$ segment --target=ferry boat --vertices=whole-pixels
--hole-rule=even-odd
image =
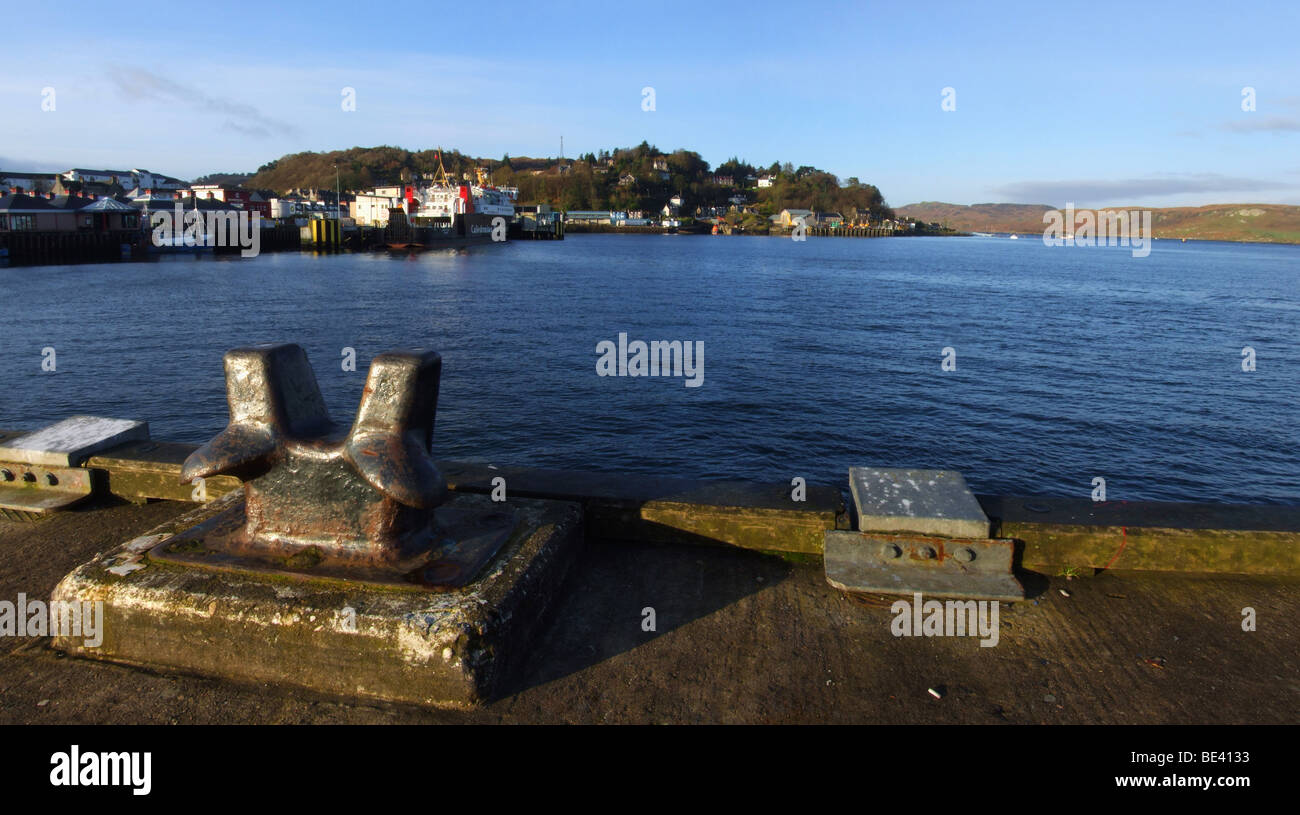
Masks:
[[[433,227],[435,233],[426,236],[431,240],[460,238],[459,242],[490,242],[498,218],[504,218],[507,230],[515,219],[515,200],[520,191],[515,187],[495,187],[485,169],[477,168],[475,181],[452,182],[442,164],[442,157],[438,156],[438,171],[427,186],[407,186],[407,213],[414,227]]]
[[[454,184],[447,180],[440,163],[439,171],[430,185],[415,191],[414,196],[418,203],[414,217],[443,218],[452,218],[457,215],[476,214],[513,218],[515,201],[517,194],[517,188],[500,188],[493,186],[482,168],[477,169],[478,182]]]
[[[448,177],[439,155],[437,170],[428,184],[422,187],[411,185],[406,186],[406,211],[418,239],[390,246],[402,250],[433,248],[440,245],[490,242],[499,217],[504,219],[507,230],[514,219],[518,188],[494,186],[484,168],[477,168],[475,181],[454,182]]]

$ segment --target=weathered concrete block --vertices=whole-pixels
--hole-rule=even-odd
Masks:
[[[63,467],[79,466],[84,459],[95,453],[129,441],[147,440],[150,436],[146,422],[80,415],[71,417],[36,431],[5,440],[0,446],[0,459],[44,466]]]
[[[858,515],[859,532],[909,532],[935,536],[967,538],[987,538],[990,533],[990,522],[958,471],[858,467],[851,467],[849,471],[850,484]]]
[[[302,580],[261,572],[222,572],[149,560],[148,550],[243,499],[236,491],[74,570],[55,588],[53,600],[103,603],[102,644],[88,648],[81,638],[56,637],[53,646],[80,656],[247,681],[294,685],[333,694],[451,707],[473,706],[489,699],[520,666],[582,538],[580,508],[572,503],[526,499],[507,502],[519,520],[510,538],[471,584],[462,589],[437,592],[416,587],[382,587],[335,580]],[[485,496],[458,495],[445,505],[491,512],[502,507]]]

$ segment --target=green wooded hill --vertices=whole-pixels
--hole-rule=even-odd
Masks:
[[[546,203],[567,210],[630,210],[657,211],[673,193],[682,195],[687,212],[698,206],[726,206],[729,198],[743,192],[762,214],[771,215],[787,207],[839,212],[846,215],[867,211],[878,217],[894,217],[878,188],[854,178],[841,182],[836,176],[813,167],[777,162],[762,168],[733,157],[714,169],[695,152],[681,149],[666,153],[644,142],[635,147],[606,150],[568,159],[503,156],[499,159],[472,157],[455,150],[425,150],[414,152],[394,146],[358,147],[324,153],[306,152],[287,155],[263,165],[242,186],[283,193],[293,189],[335,189],[336,175],[343,190],[362,190],[435,172],[440,154],[447,173],[456,178],[481,166],[489,170],[496,185],[518,187],[520,203]],[[759,189],[754,179],[765,174],[774,178],[772,186]],[[718,183],[718,177],[731,177],[732,184]]]

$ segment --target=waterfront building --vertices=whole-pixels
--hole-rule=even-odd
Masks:
[[[146,228],[150,226],[152,213],[162,211],[173,213],[178,203],[184,212],[196,209],[202,212],[213,211],[237,211],[232,204],[213,198],[198,198],[186,195],[179,191],[169,192],[160,192],[147,189],[143,195],[131,198],[131,203],[140,213],[142,222]]]
[[[845,220],[843,216],[839,213],[833,212],[817,212],[806,218],[805,223],[810,226],[829,227],[838,227],[844,224]]]
[[[401,186],[390,186],[376,189],[370,192],[357,193],[349,209],[349,214],[359,225],[387,226],[392,209],[402,209],[404,202]]]
[[[775,218],[777,223],[784,227],[790,227],[797,221],[803,218],[806,225],[809,217],[813,215],[812,210],[804,209],[787,208],[782,210]]]
[[[11,187],[8,193],[0,198],[0,232],[55,231],[66,229],[75,229],[75,214],[52,206],[42,197],[29,195],[23,192],[17,187]]]
[[[284,196],[270,199],[270,205],[271,217],[277,219],[294,217],[302,212],[303,198],[297,194],[291,193]]]
[[[146,211],[173,206],[176,200],[182,198],[181,193],[172,191],[158,191],[151,188],[141,190],[137,188],[127,193],[125,197],[139,209]]]
[[[209,198],[229,203],[236,209],[259,213],[264,219],[272,217],[270,203],[263,198],[257,191],[238,188],[227,187],[220,185],[196,185],[189,188],[190,195],[196,198]]]
[[[609,211],[587,211],[573,210],[565,213],[565,221],[572,223],[595,224],[610,224],[612,221],[612,213]]]
[[[78,230],[101,232],[139,229],[141,223],[140,210],[129,204],[112,197],[100,197],[85,204],[76,210]]]
[[[40,195],[29,195],[16,186],[0,200],[0,232],[98,232],[136,229],[140,226],[139,211],[131,203],[110,196],[100,197],[93,194],[75,193],[60,195],[50,192]]]

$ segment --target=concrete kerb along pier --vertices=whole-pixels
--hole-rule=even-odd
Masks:
[[[1019,599],[1027,572],[1082,574],[1094,569],[1300,576],[1300,507],[1150,503],[1095,503],[1085,500],[972,495],[956,472],[874,468],[851,470],[852,509],[833,486],[809,485],[803,500],[794,500],[789,486],[551,470],[431,460],[429,456],[438,361],[426,351],[377,357],[366,392],[388,394],[383,404],[363,405],[350,429],[328,421],[306,359],[292,346],[271,346],[227,356],[240,382],[280,382],[280,387],[230,387],[231,425],[204,448],[138,437],[74,454],[98,494],[141,503],[157,499],[197,503],[192,510],[73,569],[54,590],[54,599],[105,604],[104,643],[92,650],[70,637],[55,638],[54,646],[79,656],[239,680],[301,686],[331,694],[448,707],[476,707],[501,692],[542,629],[549,609],[562,597],[565,574],[582,543],[722,546],[773,554],[798,562],[820,559],[830,585],[853,592]],[[0,467],[34,466],[4,460],[5,443],[21,433],[0,433]],[[883,553],[921,567],[899,570],[878,560]]]
[[[1136,501],[1093,502],[1087,498],[974,494],[989,522],[991,538],[1015,540],[1016,568],[1052,572],[1102,569],[1300,576],[1300,506]],[[491,493],[493,478],[505,478],[512,496],[574,501],[582,506],[588,539],[731,546],[798,558],[823,556],[825,531],[852,529],[852,514],[836,486],[808,484],[806,502],[793,502],[789,484],[742,481],[714,481],[437,460],[452,493]],[[135,503],[153,500],[196,501],[194,487],[178,480],[183,461],[196,449],[194,445],[153,440],[126,443],[91,456],[83,465],[94,473],[103,492]],[[215,475],[205,483],[207,501],[241,486],[237,478]]]

